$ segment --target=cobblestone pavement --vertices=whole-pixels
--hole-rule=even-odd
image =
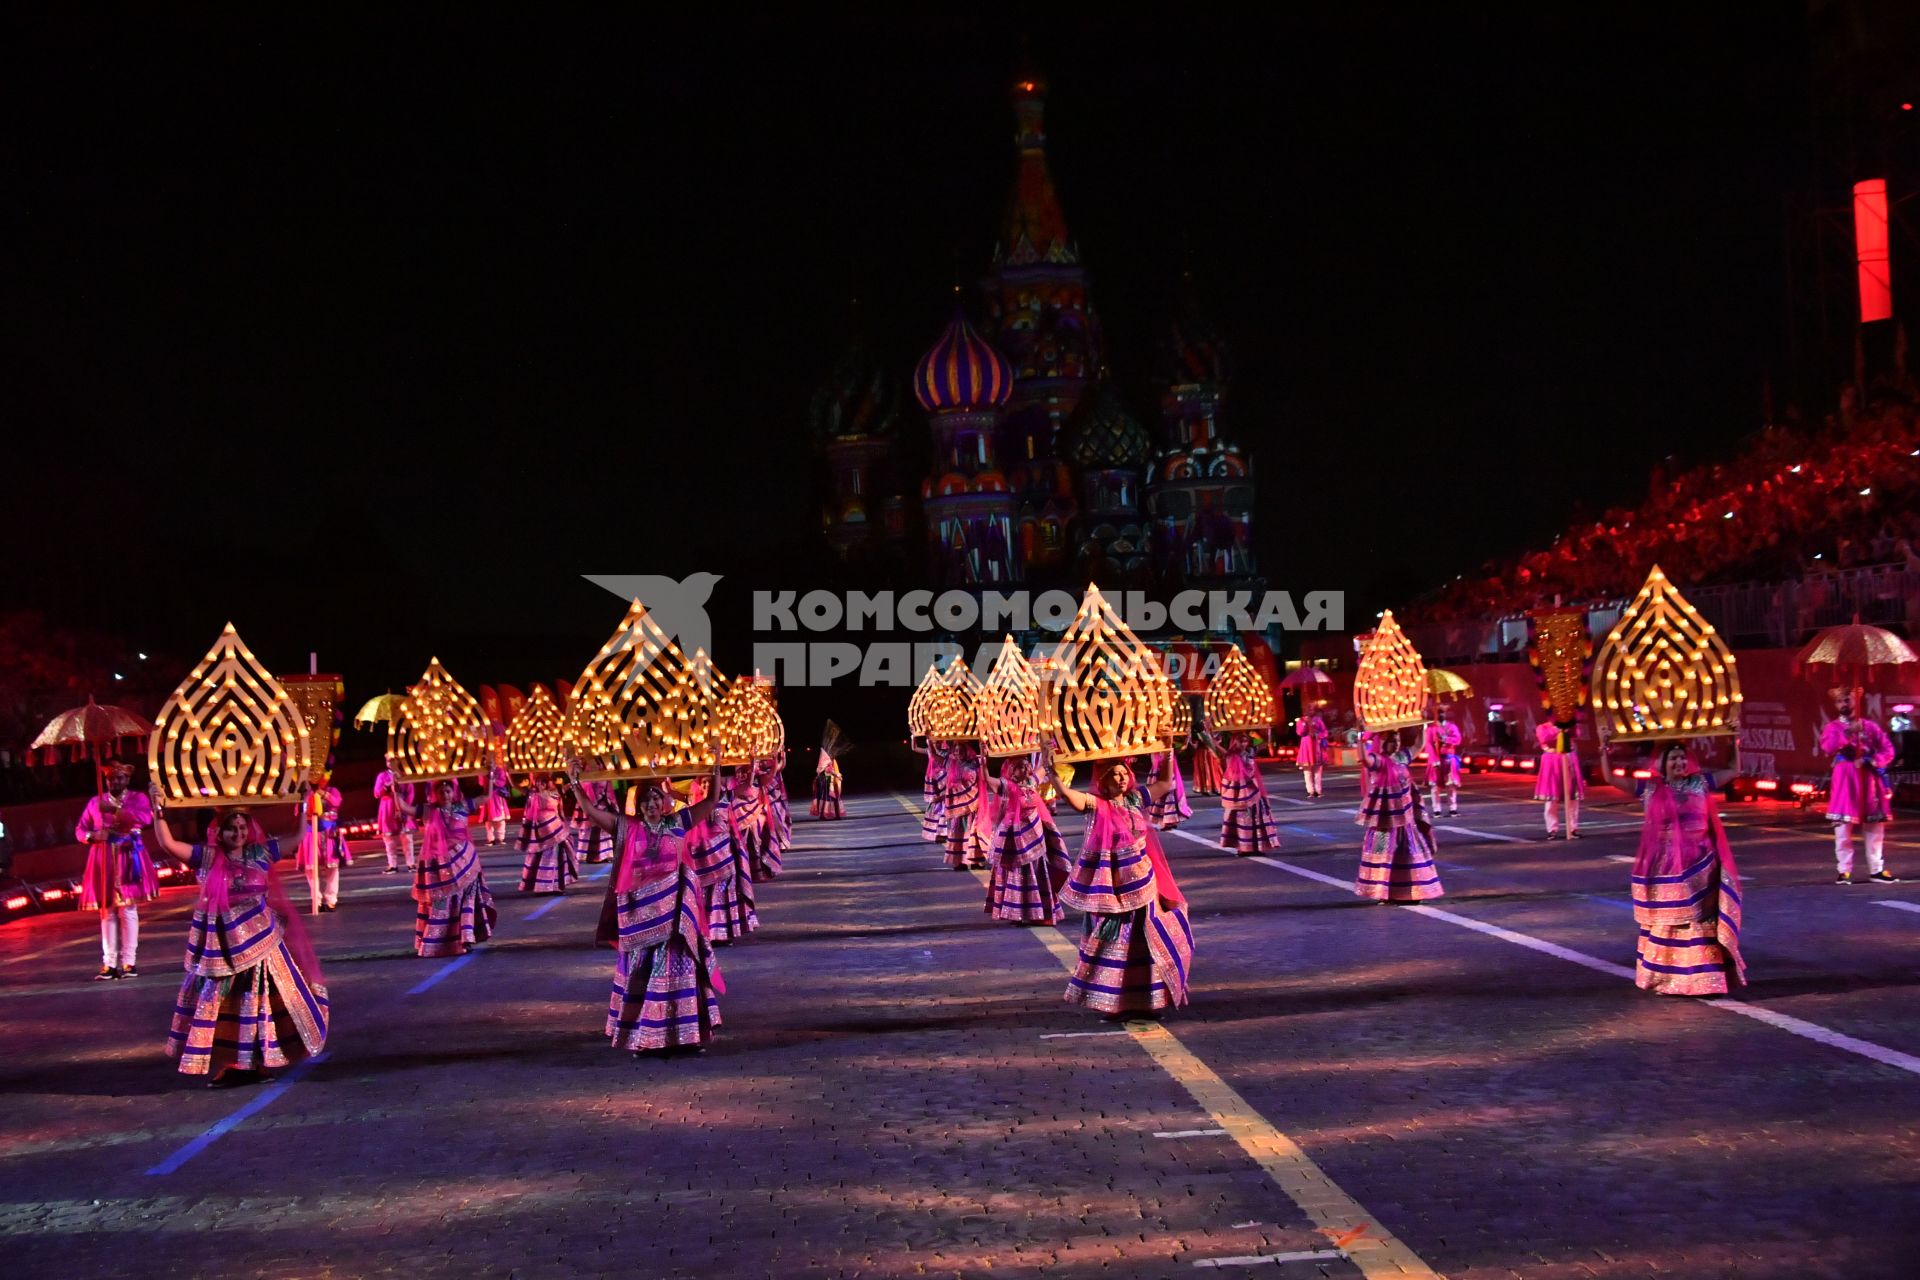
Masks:
[[[896,796],[857,796],[844,823],[800,822],[784,876],[759,888],[763,930],[720,954],[729,986],[719,1042],[701,1058],[633,1061],[599,1035],[613,958],[590,944],[602,883],[590,881],[558,902],[511,893],[517,858],[502,848],[485,859],[503,910],[499,935],[466,964],[412,958],[406,878],[357,864],[341,912],[311,920],[334,999],[334,1036],[323,1061],[255,1090],[207,1091],[174,1074],[162,1055],[188,894],[173,890],[146,916],[139,981],[97,984],[93,920],[69,913],[0,930],[0,1275],[29,1276],[945,1276],[1408,1275],[1566,1277],[1920,1276],[1920,910],[1920,886],[1834,887],[1825,826],[1777,805],[1734,808],[1732,838],[1746,876],[1750,987],[1731,1003],[1658,999],[1634,990],[1626,872],[1638,821],[1624,800],[1589,805],[1584,840],[1545,842],[1519,780],[1477,778],[1441,838],[1447,896],[1428,910],[1362,904],[1348,890],[1357,857],[1350,774],[1314,804],[1284,772],[1270,778],[1286,847],[1269,863],[1219,851],[1211,801],[1168,844],[1198,937],[1194,1003],[1165,1022],[1117,1028],[1060,1001],[1072,933],[990,923],[976,878],[944,870]],[[1911,840],[1891,846],[1894,870],[1920,870]]]

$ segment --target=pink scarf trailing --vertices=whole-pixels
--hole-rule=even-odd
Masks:
[[[439,806],[430,804],[422,832],[422,856],[424,860],[433,861],[445,865],[450,855],[451,839],[450,827]]]
[[[1142,808],[1099,797],[1095,805],[1089,836],[1090,849],[1112,849],[1131,844],[1133,838],[1123,814],[1130,811],[1139,822],[1145,838],[1145,850],[1155,874],[1155,892],[1163,909],[1186,906],[1186,901],[1176,882],[1156,829],[1146,819]]]
[[[1680,833],[1679,805],[1670,786],[1664,780],[1654,779],[1646,801],[1645,818],[1634,865],[1635,874],[1657,874],[1663,832],[1670,827]],[[1705,794],[1707,809],[1707,830],[1723,875],[1738,885],[1737,867],[1718,812],[1718,800],[1710,788]],[[1699,771],[1690,759],[1688,777]]]
[[[679,862],[692,863],[687,851],[689,836],[670,827],[657,834],[649,830],[641,820],[631,819],[626,822],[626,841],[621,853],[619,870],[615,882],[615,893],[622,894],[633,892],[638,886],[670,873]]]
[[[242,870],[244,890],[262,894],[295,963],[311,987],[324,987],[326,982],[310,937],[281,880],[277,864],[270,860],[266,835],[257,822],[249,820],[248,847],[261,850],[255,861],[266,863],[264,871]],[[211,844],[203,846],[204,872],[198,907],[210,919],[230,912],[235,863],[222,846]]]

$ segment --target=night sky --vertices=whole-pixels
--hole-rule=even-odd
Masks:
[[[39,17],[8,35],[0,404],[7,440],[5,599],[191,658],[230,616],[270,663],[291,665],[315,648],[358,689],[407,680],[436,652],[470,684],[571,676],[620,612],[577,573],[724,571],[723,613],[752,586],[823,582],[807,399],[844,343],[855,295],[872,341],[904,371],[944,323],[952,283],[980,279],[1014,165],[1007,91],[1025,37],[1050,87],[1048,152],[1067,217],[1091,272],[1116,377],[1151,424],[1157,355],[1182,267],[1190,267],[1235,361],[1227,428],[1257,458],[1261,567],[1276,588],[1345,588],[1369,612],[1552,534],[1575,508],[1638,499],[1659,456],[1709,457],[1762,424],[1762,384],[1784,357],[1783,219],[1804,170],[1807,55],[1797,6],[1739,3],[1563,12],[1560,6],[1299,9],[1269,21],[1047,17],[975,8],[960,16],[686,24],[489,11],[424,17]]]

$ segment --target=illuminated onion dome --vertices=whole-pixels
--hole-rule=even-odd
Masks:
[[[1070,441],[1067,447],[1068,458],[1075,466],[1084,470],[1117,469],[1137,469],[1144,465],[1152,449],[1152,441],[1146,430],[1128,410],[1112,382],[1103,380],[1093,394],[1085,399],[1072,420]]]
[[[827,379],[815,390],[810,407],[810,422],[816,439],[827,440],[890,435],[900,417],[901,393],[896,379],[860,340],[855,339],[836,363]]]
[[[969,324],[962,310],[956,309],[953,319],[939,339],[920,360],[913,373],[912,386],[917,401],[929,413],[994,409],[1004,404],[1012,392],[1013,371],[998,350]]]

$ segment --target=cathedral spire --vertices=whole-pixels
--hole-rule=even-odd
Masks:
[[[1046,81],[1035,72],[1027,69],[1014,81],[1012,95],[1015,118],[1016,176],[1003,234],[995,249],[995,262],[1015,266],[1042,263],[1065,265],[1079,262],[1078,248],[1072,243],[1047,164],[1045,121]]]

